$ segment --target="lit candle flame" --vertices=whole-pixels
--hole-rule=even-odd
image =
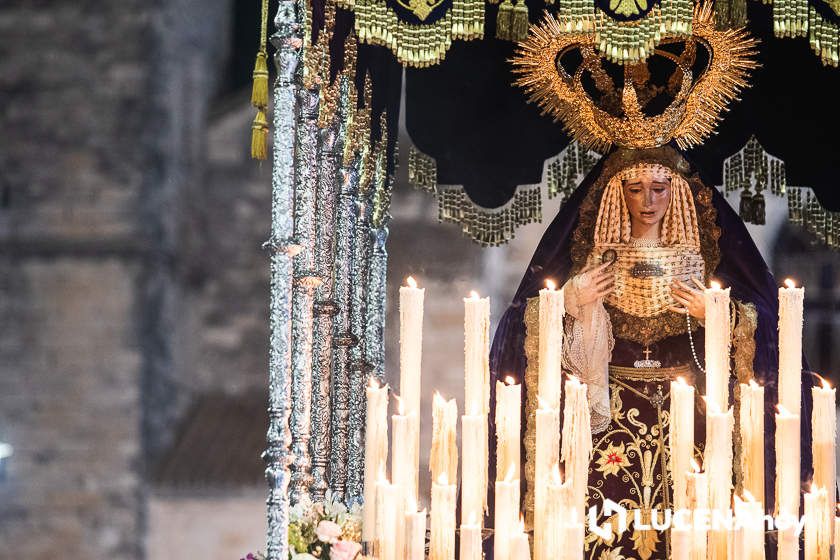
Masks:
[[[510,386],[515,384],[515,379],[511,376],[509,375],[505,377],[505,381],[504,379],[506,385]]]
[[[831,387],[827,380],[823,377],[818,374],[814,373],[815,376],[820,380],[821,388],[824,390],[829,390],[832,388]]]
[[[371,377],[369,381],[369,387],[372,389],[379,389],[380,385],[378,381],[375,377]]]
[[[795,282],[792,279],[788,278],[784,280],[784,282],[785,286],[790,289],[794,289],[796,286]]]
[[[474,511],[471,511],[468,520],[467,525],[473,526],[478,524],[477,523],[476,516]]]
[[[416,499],[412,496],[408,496],[406,499],[406,513],[417,513],[417,504]]]
[[[518,532],[520,533],[524,533],[525,526],[524,517],[522,513],[520,511],[520,516],[518,528]]]
[[[711,288],[715,290],[720,290],[722,289],[722,285],[720,282],[716,281],[712,280],[714,281],[711,281]]]
[[[444,470],[440,475],[437,480],[437,484],[445,486],[446,485],[448,485],[448,479],[447,474]]]
[[[473,290],[471,291],[470,292],[470,299],[475,300],[481,299],[477,291]]]
[[[398,415],[400,416],[404,416],[404,406],[403,399],[399,396],[395,395],[395,399],[397,404]]]
[[[756,379],[750,379],[749,381],[749,385],[752,390],[755,390],[759,388],[761,386],[754,380]]]
[[[573,384],[580,385],[581,383],[578,377],[570,374],[568,376],[568,380],[572,382]]]
[[[746,502],[755,502],[756,500],[749,490],[745,489],[743,491],[743,500]]]
[[[406,281],[409,287],[413,288],[417,288],[417,283],[413,277],[411,276],[409,276]]]
[[[547,289],[552,291],[556,290],[556,286],[555,282],[549,279],[548,278],[545,282],[545,284]]]
[[[541,410],[549,410],[550,408],[548,402],[543,399],[542,397],[538,396],[538,408]]]
[[[677,377],[676,381],[679,385],[686,386],[687,386],[687,382],[686,381],[683,377],[679,376],[681,377]]]
[[[700,465],[699,464],[696,460],[697,459],[692,458],[691,460],[692,468],[695,474],[699,474],[702,470]]]
[[[380,464],[378,471],[378,482],[383,483],[388,483],[388,480],[385,471],[385,466],[384,464]]]

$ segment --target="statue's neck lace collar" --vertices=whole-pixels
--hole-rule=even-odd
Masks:
[[[636,238],[631,236],[629,244],[634,247],[662,247],[662,242],[660,238],[652,239],[640,238]]]

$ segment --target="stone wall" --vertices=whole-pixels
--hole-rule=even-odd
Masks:
[[[146,480],[150,466],[169,442],[176,421],[195,391],[201,389],[191,357],[204,324],[190,321],[193,296],[207,275],[202,263],[209,248],[196,224],[207,214],[203,201],[208,111],[229,46],[230,0],[157,2],[30,2],[14,0],[0,6],[0,98],[0,134],[5,140],[0,155],[0,439],[15,446],[5,480],[0,481],[0,555],[37,560],[44,558],[141,559],[147,523]],[[236,369],[231,361],[224,364],[235,377]]]

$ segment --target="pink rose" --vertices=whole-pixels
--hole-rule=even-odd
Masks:
[[[358,543],[350,541],[338,540],[330,546],[330,560],[354,560],[361,550],[361,545]]]
[[[334,522],[327,520],[320,521],[315,530],[316,536],[319,540],[325,543],[331,544],[338,540],[342,532],[341,527]]]

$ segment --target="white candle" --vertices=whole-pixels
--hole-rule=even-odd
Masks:
[[[690,525],[684,526],[672,526],[670,530],[671,540],[671,560],[689,560],[690,556],[692,535]]]
[[[775,448],[776,452],[776,512],[784,513],[798,518],[799,513],[800,495],[800,415],[793,414],[780,404],[776,416]]]
[[[465,394],[464,409],[466,415],[477,415],[489,413],[489,390],[490,386],[489,367],[489,342],[490,302],[489,298],[479,298],[477,292],[471,292],[471,298],[464,298],[465,314]]]
[[[426,509],[419,512],[416,511],[416,504],[409,504],[408,508],[405,513],[406,539],[406,560],[424,560],[425,556],[426,514]]]
[[[832,515],[833,519],[833,541],[835,544],[835,550],[837,550],[837,547],[840,546],[840,528],[840,515]],[[835,558],[840,557],[839,553],[835,552]],[[836,509],[835,508],[835,513],[838,513]]]
[[[706,473],[700,471],[699,465],[692,459],[693,472],[686,472],[687,480],[687,508],[692,511],[692,529],[691,560],[706,560],[707,542],[707,522],[703,524],[702,519],[708,511],[708,485]]]
[[[764,393],[764,388],[758,385],[753,379],[747,384],[740,384],[740,400],[739,423],[741,439],[741,455],[738,459],[740,464],[744,489],[748,491],[761,505],[765,502],[764,495]]]
[[[456,484],[449,484],[445,471],[439,479],[433,482],[432,487],[431,510],[431,523],[430,560],[455,560],[455,534]]]
[[[387,424],[388,386],[380,388],[376,380],[372,379],[366,390],[366,417],[364,487],[363,496],[364,502],[362,536],[362,541],[373,541],[376,534],[377,510],[377,483],[380,475],[384,473],[386,468],[388,449]]]
[[[777,560],[799,560],[799,541],[796,532],[796,520],[791,516],[790,524],[783,527],[779,527],[778,532],[777,555]]]
[[[812,420],[812,444],[814,473],[813,484],[818,487],[824,488],[832,499],[826,501],[826,511],[824,515],[829,521],[829,534],[833,536],[834,530],[833,526],[834,500],[836,483],[836,391],[823,379],[820,386],[812,388],[813,405]]]
[[[472,515],[467,523],[462,523],[460,529],[460,551],[459,560],[482,560],[482,550],[481,527]]]
[[[554,282],[547,280],[546,288],[539,290],[539,357],[538,396],[546,402],[548,407],[554,409],[559,409],[561,394],[561,369],[563,338],[564,292],[556,290]]]
[[[564,524],[561,534],[561,542],[562,544],[559,555],[561,560],[583,560],[584,556],[584,525],[582,521],[575,520],[574,514],[570,514]],[[574,507],[568,511],[574,511]]]
[[[713,403],[707,401],[707,425],[709,429],[706,442],[704,464],[708,477],[709,505],[713,518],[717,510],[718,516],[731,508],[731,502],[733,456],[732,437],[734,425],[733,412],[731,407],[725,412],[720,412]],[[709,534],[708,549],[709,558],[713,560],[723,560],[727,558],[729,543],[730,533],[724,529],[712,527]]]
[[[380,560],[399,560],[396,548],[396,535],[398,512],[403,511],[398,505],[399,496],[398,487],[384,479],[377,482],[377,524],[376,539],[378,547]]]
[[[579,560],[583,555],[584,544],[581,520],[575,518],[578,507],[573,500],[573,489],[570,480],[563,480],[560,474],[559,467],[555,462],[546,485],[547,494],[545,508],[545,521],[546,529],[538,542],[535,535],[534,549],[535,553],[548,560]]]
[[[510,543],[512,532],[518,518],[520,495],[520,480],[513,478],[514,466],[510,465],[507,471],[507,475],[504,480],[496,481],[495,486],[494,539],[494,560],[510,560],[511,556]]]
[[[763,506],[746,490],[743,499],[735,495],[734,499],[735,529],[734,534],[733,555],[734,560],[764,560],[764,517]]]
[[[424,289],[419,289],[414,279],[410,275],[407,279],[407,286],[400,287],[400,393],[404,401],[404,410],[406,415],[412,415],[417,423],[411,456],[415,458],[415,463],[411,468],[415,473],[419,472],[419,429],[421,385],[422,328],[424,308]],[[418,496],[418,488],[416,484],[411,494]],[[415,476],[415,482],[419,477]]]
[[[530,548],[527,534],[524,531],[524,522],[521,519],[513,534],[511,540],[511,551],[510,556],[511,560],[530,560]]]
[[[720,411],[729,408],[728,387],[730,359],[730,288],[722,289],[719,283],[712,281],[712,287],[705,290],[704,294],[705,306],[705,348],[706,382],[706,400],[714,403]]]
[[[677,475],[679,473],[685,473],[690,469],[694,448],[694,407],[695,391],[694,387],[687,384],[682,377],[670,383],[670,468],[673,475],[673,501],[675,510],[684,509],[687,503],[686,490],[686,477]]]
[[[416,459],[412,456],[418,423],[413,413],[405,416],[402,399],[396,397],[398,405],[398,414],[392,415],[392,443],[391,466],[391,479],[398,490],[398,511],[403,511],[408,505],[417,503],[417,497],[414,492],[418,484],[417,480]],[[399,515],[397,523],[396,546],[397,556],[402,559],[405,555],[407,543],[405,521],[403,517]]]
[[[540,408],[536,410],[536,440],[534,530],[535,551],[534,555],[536,560],[548,560],[552,556],[543,556],[543,550],[536,545],[543,542],[547,533],[553,530],[548,524],[546,513],[547,488],[553,467],[556,467],[559,456],[559,442],[560,424],[559,409],[547,407],[547,403],[539,397]]]
[[[778,293],[779,301],[779,403],[792,414],[800,416],[801,406],[802,339],[804,288],[796,288],[793,282],[789,279],[785,281],[786,286],[780,288]]]
[[[521,385],[513,383],[512,377],[507,377],[505,383],[497,381],[496,386],[496,416],[497,462],[496,477],[499,481],[505,474],[512,464],[513,470],[512,478],[518,480],[520,476],[521,414]]]
[[[464,415],[462,419],[462,451],[461,510],[462,520],[475,518],[479,526],[483,528],[483,517],[486,506],[487,486],[488,475],[487,470],[488,457],[487,442],[487,415]]]
[[[559,465],[555,462],[552,467],[548,479],[545,483],[546,500],[541,520],[535,516],[534,551],[535,560],[554,558],[560,549],[560,536],[563,518],[563,512],[567,509],[570,496],[570,485],[564,485],[559,470]]]
[[[430,462],[429,466],[433,481],[437,480],[444,476],[446,480],[457,481],[457,471],[458,455],[456,439],[457,407],[455,399],[446,400],[436,392],[433,398],[433,423],[432,446],[430,454]]]
[[[829,510],[828,505],[827,490],[823,488],[814,486],[804,497],[805,521],[804,529],[805,533],[805,560],[830,560],[830,543],[831,535],[829,527],[829,521],[832,515],[825,515]]]
[[[566,469],[566,476],[571,480],[573,496],[573,502],[577,509],[575,513],[576,519],[583,520],[585,516],[586,495],[588,480],[588,472],[592,451],[592,443],[589,407],[586,392],[586,385],[582,383],[576,378],[570,376],[565,385],[565,397],[561,445],[561,458],[564,462]]]

